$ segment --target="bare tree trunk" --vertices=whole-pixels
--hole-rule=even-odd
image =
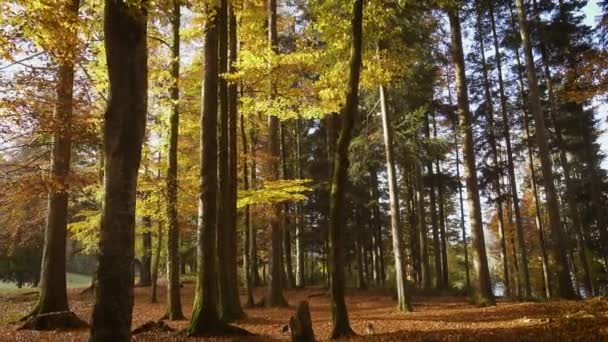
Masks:
[[[217,146],[218,94],[218,28],[217,17],[210,14],[220,12],[219,0],[215,0],[204,9],[209,18],[204,36],[205,40],[204,55],[204,74],[201,119],[201,136],[200,173],[197,245],[197,278],[196,293],[189,327],[187,329],[190,336],[209,332],[219,328],[220,319],[217,305],[218,301],[216,267],[216,239],[218,188],[217,169],[218,165]]]
[[[284,284],[283,279],[282,252],[282,229],[281,224],[282,204],[276,203],[271,205],[271,209],[269,229],[270,238],[268,255],[269,261],[269,281],[265,303],[267,307],[280,307],[287,306],[287,302],[283,295]],[[268,154],[270,158],[268,164],[268,180],[279,180],[280,176],[280,143],[279,120],[276,116],[268,115]],[[274,53],[278,53],[277,18],[277,4],[276,0],[267,0],[268,20],[268,40],[269,46]],[[275,96],[276,90],[274,85],[271,85],[271,97]]]
[[[40,277],[40,289],[38,302],[26,318],[33,317],[21,327],[26,329],[49,330],[66,327],[71,324],[82,326],[87,324],[78,319],[69,309],[66,286],[66,248],[68,213],[69,182],[68,178],[70,173],[72,128],[74,73],[74,61],[63,56],[57,71],[57,83],[52,126],[54,130],[50,166],[50,185],[48,195],[46,223]],[[79,0],[73,0],[59,10],[65,11],[66,19],[72,23],[74,28],[70,30],[70,36],[66,37],[73,46],[75,55],[77,42],[76,29],[78,22]],[[41,314],[60,313],[68,319],[60,324],[46,318]]]
[[[464,206],[463,201],[462,184],[460,176],[460,168],[458,139],[457,128],[457,123],[455,120],[454,125],[454,136],[456,156],[456,176],[458,180],[459,203],[460,213],[460,223],[463,242],[465,267],[466,287],[467,292],[471,289],[469,265],[468,250],[465,223]]]
[[[249,270],[251,281],[253,287],[258,286],[261,284],[258,268],[259,268],[257,248],[257,230],[255,225],[252,220],[249,220],[249,226],[245,229],[248,229],[250,239],[248,247],[249,259]],[[251,142],[250,151],[251,166],[250,175],[250,188],[256,188],[257,176],[256,150],[257,148],[257,136],[255,131],[255,127],[251,126],[249,130],[250,142]]]
[[[348,151],[352,136],[353,127],[357,116],[359,97],[359,82],[362,59],[362,36],[363,0],[355,0],[353,6],[352,27],[348,90],[345,104],[342,110],[342,125],[334,160],[332,187],[330,199],[329,245],[331,274],[330,290],[331,298],[330,303],[332,314],[332,339],[353,334],[349,321],[345,300],[344,259],[344,243],[343,234],[345,195],[348,166],[349,168]]]
[[[515,51],[519,92],[522,110],[522,114],[526,136],[526,142],[528,157],[529,169],[534,200],[535,200],[535,223],[538,230],[541,255],[541,261],[543,269],[543,278],[546,298],[551,298],[551,280],[549,274],[549,264],[545,236],[542,219],[540,201],[538,193],[534,163],[534,156],[532,148],[532,139],[530,134],[529,125],[528,114],[526,111],[525,90],[522,71],[522,64],[518,47]],[[511,13],[513,29],[515,26],[515,22],[512,14]]]
[[[463,146],[464,172],[468,197],[470,216],[470,223],[475,253],[476,280],[475,284],[476,296],[475,300],[481,304],[488,305],[494,305],[495,303],[489,271],[483,229],[477,177],[471,116],[467,91],[467,83],[465,73],[465,65],[462,47],[462,37],[458,9],[453,8],[447,11],[451,30],[452,56],[456,77],[456,86],[458,102],[458,109],[460,120],[460,132],[462,136]]]
[[[370,192],[373,204],[372,209],[373,238],[375,249],[378,280],[378,284],[383,284],[386,279],[384,263],[382,237],[382,227],[379,204],[380,198],[378,191],[379,185],[376,170],[370,168],[369,172],[370,174]]]
[[[109,80],[109,100],[105,114],[104,139],[105,163],[104,199],[101,216],[100,235],[99,267],[97,273],[98,284],[95,293],[95,301],[91,322],[90,341],[129,341],[131,337],[131,316],[133,304],[133,271],[135,224],[135,207],[138,172],[141,159],[141,149],[145,131],[147,106],[147,10],[144,2],[131,2],[108,0],[105,2],[104,21],[104,31]],[[124,35],[125,29],[130,33]]]
[[[456,163],[456,176],[458,183],[459,205],[459,211],[460,225],[463,243],[465,267],[466,289],[468,293],[471,289],[469,264],[467,240],[466,234],[464,208],[463,201],[462,184],[460,174],[459,142],[458,137],[458,117],[454,115],[452,122],[454,135],[454,139]],[[451,88],[451,83],[449,71],[449,66],[446,66],[446,75],[449,106],[453,107]]]
[[[140,278],[137,286],[143,287],[147,287],[151,285],[151,274],[152,252],[152,238],[151,231],[152,223],[151,218],[148,216],[143,218],[143,223],[146,231],[142,235],[142,239],[143,255],[141,261]]]
[[[538,84],[528,26],[523,0],[516,0],[520,27],[520,34],[523,42],[529,88],[530,106],[532,112],[535,118],[536,136],[541,164],[541,168],[546,195],[549,220],[549,225],[553,241],[552,246],[558,277],[558,285],[557,297],[567,299],[576,298],[570,277],[566,255],[568,250],[563,230],[560,214],[560,210],[554,180],[544,121],[540,99]]]
[[[494,129],[494,112],[489,82],[485,53],[484,34],[482,28],[482,12],[478,1],[476,1],[477,11],[477,35],[480,48],[482,66],[483,82],[485,101],[485,112],[488,128],[487,136],[494,168],[496,168],[493,173],[492,177],[492,181],[496,197],[496,209],[498,220],[499,235],[501,250],[501,255],[503,267],[503,275],[505,291],[509,296],[513,296],[515,292],[510,283],[508,256],[506,242],[504,217],[500,179],[498,155],[498,151]]]
[[[446,228],[445,219],[445,204],[443,190],[441,164],[440,159],[435,160],[437,184],[436,183],[439,204],[438,208],[439,220],[439,229],[441,248],[441,255],[442,271],[441,275],[444,288],[449,288],[448,261]],[[433,113],[433,124],[434,138],[437,139],[437,130],[435,113]]]
[[[304,252],[303,239],[304,228],[303,219],[303,212],[302,205],[299,201],[296,205],[296,230],[295,234],[296,246],[296,275],[295,284],[297,288],[305,286],[304,271],[305,267],[304,260],[305,250]],[[300,139],[301,135],[301,118],[297,117],[296,122],[295,132],[296,140],[296,175],[298,179],[302,179],[301,156],[301,143]]]
[[[53,119],[55,128],[50,169],[50,177],[55,184],[49,192],[48,197],[47,215],[40,281],[40,295],[36,310],[41,314],[69,310],[66,289],[66,248],[68,209],[68,195],[69,187],[68,178],[70,170],[71,150],[71,129],[73,98],[74,66],[66,62],[58,67],[57,93]],[[74,15],[77,16],[78,6],[73,6]]]
[[[237,173],[237,138],[236,134],[237,120],[237,91],[235,84],[228,85],[225,78],[221,76],[219,89],[220,111],[221,120],[220,129],[220,143],[218,156],[220,164],[219,173],[219,180],[222,191],[220,196],[222,205],[217,212],[223,216],[218,217],[218,253],[224,265],[218,268],[219,284],[219,299],[220,319],[227,321],[238,319],[244,316],[239,297],[237,274],[237,261],[236,220],[237,216],[236,201]],[[237,46],[236,37],[236,17],[232,14],[232,9],[227,0],[221,0],[221,12],[218,17],[219,31],[219,61],[220,73],[230,72],[234,71],[233,65],[236,61]]]
[[[251,227],[250,206],[246,205],[244,209],[244,221],[243,228],[245,235],[243,246],[243,254],[244,264],[243,270],[247,292],[247,297],[246,306],[251,307],[255,305],[253,294],[253,279],[250,265],[252,261],[250,253],[251,240],[256,238],[251,236]],[[241,113],[240,121],[242,148],[244,156],[242,162],[243,186],[246,191],[250,188],[249,183],[248,158],[245,154],[249,150],[248,147],[246,131],[245,126],[244,115]]]
[[[171,21],[173,38],[171,72],[174,83],[171,88],[172,110],[170,121],[169,143],[167,173],[167,219],[168,223],[167,256],[167,311],[165,315],[168,320],[180,320],[185,318],[182,311],[180,291],[179,252],[179,226],[177,209],[178,187],[177,174],[178,170],[178,155],[179,118],[180,110],[179,106],[180,92],[180,87],[179,83],[180,75],[180,34],[181,12],[180,0],[173,0],[173,16]]]
[[[420,244],[421,261],[422,265],[421,273],[422,285],[423,289],[431,289],[431,279],[428,252],[428,232],[426,222],[424,195],[424,190],[422,182],[422,175],[421,166],[418,162],[416,166],[416,196],[418,219],[417,218]]]
[[[295,280],[293,271],[292,260],[291,235],[291,222],[289,218],[290,207],[288,203],[284,203],[283,206],[282,227],[283,231],[283,243],[284,259],[283,261],[285,277],[285,288],[293,288],[295,285]],[[290,179],[291,177],[288,170],[287,163],[287,149],[285,139],[286,124],[281,122],[279,126],[280,136],[281,164],[282,170],[282,179]]]
[[[426,164],[427,174],[431,183],[429,187],[429,202],[430,206],[431,222],[433,245],[433,250],[435,273],[436,281],[435,285],[437,289],[443,289],[444,287],[442,273],[441,252],[437,214],[437,207],[435,193],[435,176],[433,170],[433,162],[429,159]],[[426,113],[424,126],[425,134],[427,139],[431,139],[430,130],[429,114]]]
[[[408,223],[409,225],[409,240],[411,256],[412,268],[411,274],[414,282],[420,287],[422,287],[422,268],[420,254],[420,242],[418,228],[418,217],[417,206],[415,198],[415,188],[416,176],[414,170],[410,169],[408,173],[407,196],[407,201],[409,217]]]
[[[152,268],[151,280],[152,284],[151,295],[151,302],[154,303],[158,302],[157,294],[158,278],[159,269],[160,265],[160,261],[162,248],[162,225],[160,221],[157,224],[157,244],[153,261]]]
[[[504,128],[504,137],[506,146],[508,174],[511,187],[511,193],[513,200],[513,205],[518,248],[521,255],[521,263],[524,279],[524,298],[530,298],[532,294],[531,290],[528,266],[528,260],[524,237],[519,200],[515,175],[515,170],[511,140],[510,121],[508,116],[507,99],[504,88],[504,83],[502,71],[502,56],[499,45],[494,14],[494,3],[489,1],[490,18],[498,79],[502,119]]]
[[[404,247],[402,238],[400,214],[398,191],[395,166],[395,162],[393,158],[393,150],[392,129],[390,126],[386,105],[384,88],[381,84],[379,88],[381,112],[386,161],[389,190],[389,197],[391,217],[391,229],[395,267],[395,275],[398,303],[397,307],[398,311],[412,311],[412,307],[410,304],[407,291],[406,273],[404,267],[404,259],[403,255]]]

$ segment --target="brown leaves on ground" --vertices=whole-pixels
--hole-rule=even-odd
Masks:
[[[586,301],[559,301],[544,303],[523,302],[500,302],[497,307],[479,308],[467,303],[465,297],[426,297],[414,298],[414,313],[400,313],[395,310],[396,303],[389,296],[371,291],[349,291],[347,298],[350,320],[353,328],[360,336],[354,340],[388,341],[608,341],[608,299],[597,298]],[[295,310],[295,306],[302,300],[308,300],[315,334],[318,340],[328,340],[331,328],[331,315],[327,296],[318,296],[322,289],[286,290],[286,295],[291,305],[289,308],[274,309],[258,308],[246,309],[247,318],[233,323],[258,335],[247,341],[289,340],[289,332],[284,332],[283,328]],[[36,331],[16,331],[17,325],[7,323],[27,313],[35,301],[13,301],[0,296],[0,341],[87,341],[87,330],[42,332]],[[150,303],[150,288],[136,288],[133,318],[133,328],[152,320],[158,320],[165,312],[164,289],[160,289],[160,303]],[[211,341],[215,340],[232,341],[234,338],[189,338],[177,333],[160,332],[144,333],[134,336],[133,341]],[[86,320],[90,318],[93,297],[89,294],[81,295],[75,290],[70,293],[71,309],[81,318]],[[190,315],[194,285],[187,284],[182,290],[185,315]],[[188,325],[187,321],[165,322],[179,332]],[[263,289],[255,289],[256,299],[263,297]]]

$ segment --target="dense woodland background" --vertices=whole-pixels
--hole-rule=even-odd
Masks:
[[[179,283],[195,279],[196,293],[187,331],[190,335],[247,333],[227,323],[244,317],[243,307],[289,305],[284,289],[320,286],[330,292],[333,338],[351,334],[344,288],[383,289],[395,295],[397,311],[413,311],[412,294],[462,294],[478,305],[495,306],[497,296],[511,300],[587,299],[608,294],[608,178],[600,143],[600,120],[605,120],[608,62],[608,1],[594,1],[599,11],[593,27],[585,25],[590,0],[433,0],[355,1],[299,0],[60,0],[2,0],[0,12],[0,279],[17,285],[40,287],[38,302],[24,320],[26,328],[43,329],[87,324],[69,310],[65,272],[90,274],[95,303],[91,319],[91,341],[129,340],[134,286],[152,286],[151,301],[158,301],[157,283],[166,288],[166,320],[185,319]],[[264,298],[254,297],[255,287],[266,286]],[[239,298],[239,289],[246,289],[245,302]]]

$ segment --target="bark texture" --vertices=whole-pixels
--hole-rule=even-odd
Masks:
[[[129,341],[131,337],[131,324],[133,301],[133,275],[136,188],[146,121],[148,84],[147,77],[147,11],[144,2],[133,2],[110,0],[105,0],[104,26],[105,46],[109,80],[109,92],[107,108],[104,118],[104,150],[105,160],[103,208],[101,215],[99,255],[99,262],[95,300],[91,322],[90,341]]]
[[[544,119],[540,99],[540,95],[529,30],[527,18],[523,0],[516,0],[519,23],[520,33],[523,43],[526,69],[527,73],[529,89],[529,102],[530,108],[535,120],[537,146],[538,146],[547,204],[547,210],[549,218],[549,227],[553,242],[551,246],[555,260],[555,265],[558,277],[558,287],[555,295],[560,298],[568,299],[577,298],[572,285],[568,266],[567,257],[566,257],[568,249],[564,235],[560,214],[560,209],[555,186],[551,160],[548,145]]]
[[[495,305],[488,265],[482,221],[481,208],[476,171],[476,166],[471,116],[467,91],[467,83],[465,73],[465,65],[462,46],[462,38],[459,14],[457,8],[449,8],[448,13],[451,32],[451,49],[456,78],[456,88],[458,103],[458,113],[460,120],[460,125],[459,129],[463,144],[464,175],[468,198],[469,217],[475,254],[474,264],[476,272],[476,278],[474,283],[475,295],[474,300],[483,305]]]
[[[173,0],[173,14],[171,21],[173,41],[172,48],[172,53],[171,74],[173,81],[170,91],[172,106],[170,121],[168,160],[166,181],[167,189],[167,217],[168,229],[167,252],[167,307],[166,318],[170,320],[179,320],[185,318],[182,309],[180,292],[179,251],[179,226],[177,209],[178,191],[178,145],[180,113],[179,101],[180,97],[180,34],[181,12],[180,0]]]
[[[398,190],[395,166],[395,162],[393,156],[393,151],[392,128],[389,121],[386,105],[386,101],[384,87],[380,85],[379,89],[385,153],[389,191],[389,196],[391,220],[391,227],[393,250],[395,266],[395,277],[398,303],[397,307],[398,311],[405,311],[409,312],[413,310],[408,298],[406,276],[405,266],[404,247],[401,229],[401,225]]]
[[[67,56],[58,58],[57,82],[52,126],[54,130],[52,145],[49,178],[51,182],[49,188],[43,250],[40,273],[39,294],[38,301],[30,314],[22,319],[28,321],[20,328],[25,329],[48,330],[65,327],[77,327],[87,325],[69,311],[66,287],[66,246],[68,214],[69,180],[71,157],[71,144],[73,105],[74,62],[69,56],[75,54],[76,46],[70,46],[74,51],[67,51]],[[78,22],[79,1],[73,0],[66,3],[65,7],[61,8],[67,20],[74,23],[74,28],[69,32],[68,45],[76,44],[76,26]],[[56,319],[59,315],[63,319]]]
[[[350,58],[348,91],[345,105],[342,110],[342,125],[334,157],[333,178],[330,197],[329,234],[330,270],[331,274],[330,289],[331,298],[330,303],[332,314],[332,329],[331,338],[337,338],[353,334],[349,321],[345,300],[344,249],[343,228],[344,222],[345,192],[349,162],[348,157],[348,151],[352,136],[353,127],[357,116],[359,98],[358,93],[362,54],[362,32],[363,10],[363,0],[355,0],[353,6],[352,30],[351,39],[351,54]]]
[[[207,5],[205,11],[209,15],[205,35],[204,57],[203,94],[200,129],[201,133],[200,176],[197,240],[197,281],[195,299],[190,324],[187,330],[189,335],[196,335],[215,332],[220,329],[220,321],[217,304],[218,303],[216,267],[216,238],[218,187],[217,168],[218,164],[217,147],[218,91],[218,34],[217,17],[209,14],[219,12],[219,1],[215,0]]]

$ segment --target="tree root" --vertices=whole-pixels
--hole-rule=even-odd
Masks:
[[[134,335],[147,332],[173,332],[176,330],[165,323],[161,320],[159,321],[149,321],[143,324],[132,331],[133,336]]]
[[[71,311],[62,311],[58,312],[54,312],[41,314],[33,314],[23,325],[18,328],[18,330],[46,330],[69,329],[79,329],[89,327],[88,323],[82,320]]]

